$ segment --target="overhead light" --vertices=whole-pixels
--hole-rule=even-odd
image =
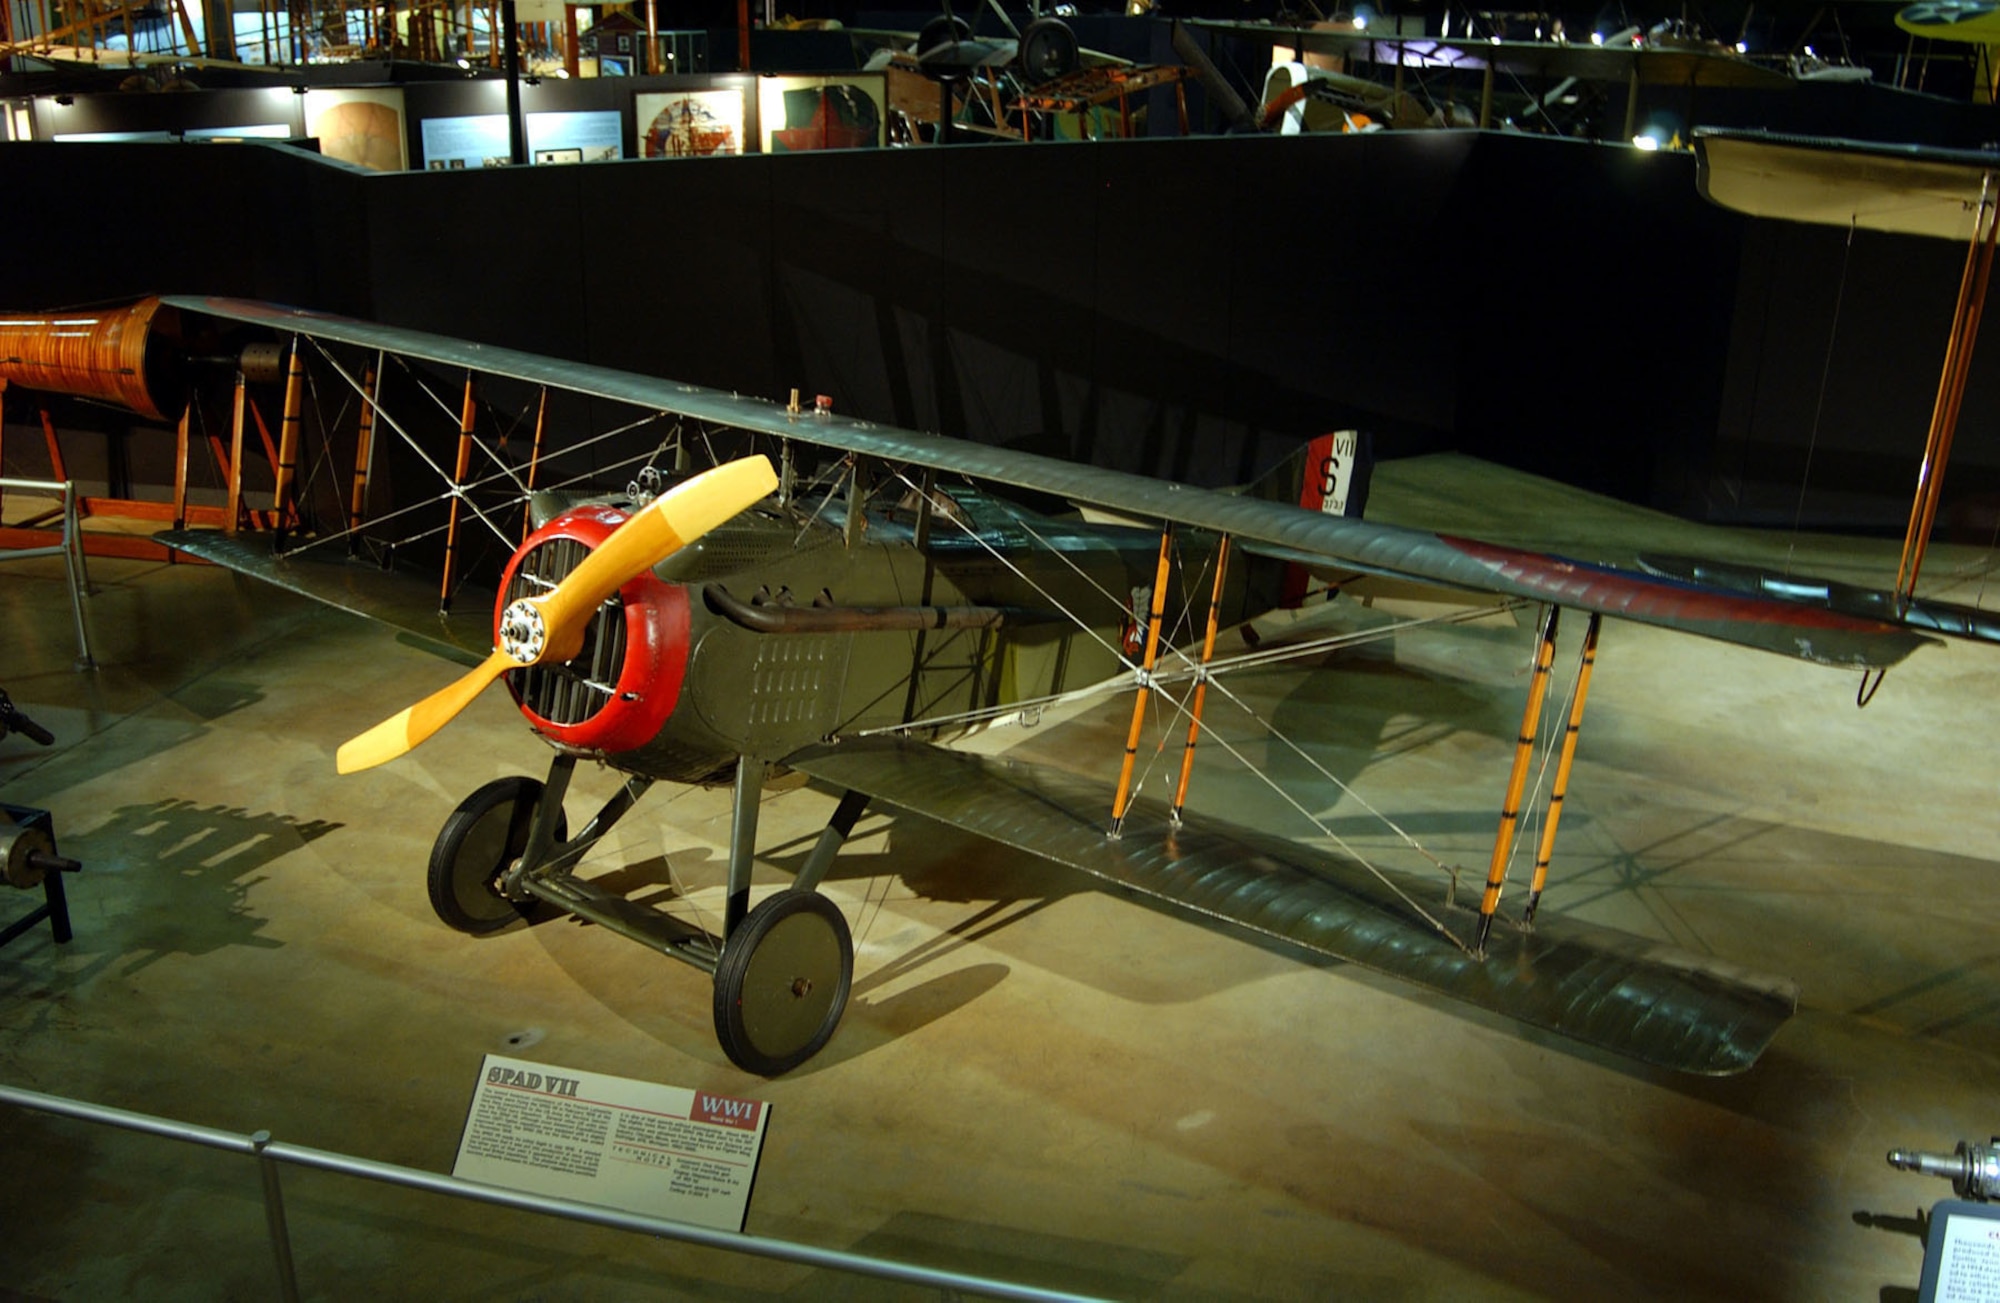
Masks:
[[[1661,142],[1657,136],[1649,134],[1641,134],[1633,138],[1632,142],[1633,146],[1644,152],[1657,152],[1661,147]]]

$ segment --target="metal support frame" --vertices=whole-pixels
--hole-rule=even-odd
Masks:
[[[1579,658],[1574,695],[1566,726],[1562,749],[1551,791],[1528,897],[1522,916],[1523,926],[1531,926],[1546,882],[1578,742],[1595,661],[1602,620],[1601,613],[1592,612]]]
[[[58,544],[46,547],[0,551],[0,560],[19,560],[52,555],[63,555],[79,650],[75,666],[79,670],[95,669],[97,665],[92,651],[83,601],[89,590],[80,521],[79,500],[73,480],[49,481],[0,478],[0,490],[54,492],[61,496],[61,524]]]
[[[648,906],[640,905],[572,875],[575,867],[652,785],[653,779],[632,775],[575,836],[558,843],[555,836],[576,758],[560,752],[552,760],[547,781],[531,820],[523,854],[506,872],[500,885],[501,893],[517,901],[539,900],[712,975],[719,959],[719,944],[709,934]]]
[[[1560,608],[1549,607],[1543,621],[1537,647],[1532,678],[1479,913],[1477,929],[1471,950],[1482,957],[1500,900],[1518,829],[1520,807],[1549,680]]]
[[[73,871],[79,867],[75,861],[63,859],[57,851],[52,817],[48,810],[0,803],[0,814],[15,827],[36,829],[48,839],[53,866],[45,869],[41,884],[45,902],[0,930],[0,945],[6,944],[29,931],[45,918],[49,923],[54,944],[65,944],[74,939],[63,880],[64,870]],[[7,856],[0,850],[0,861]]]

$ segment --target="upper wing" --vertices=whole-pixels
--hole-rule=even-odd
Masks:
[[[1893,665],[1930,639],[1886,621],[1479,541],[1309,512],[1299,508],[1021,452],[814,412],[795,412],[765,400],[586,364],[308,311],[237,299],[173,296],[164,301],[181,309],[534,382],[846,453],[958,474],[1128,515],[1173,522],[1378,573],[1461,589],[1552,603],[1667,627],[1830,665],[1877,669]]]

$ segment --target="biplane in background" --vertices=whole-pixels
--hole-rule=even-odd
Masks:
[[[469,934],[500,930],[542,905],[568,911],[712,973],[714,1027],[729,1058],[748,1071],[777,1075],[809,1059],[835,1032],[852,981],[853,947],[840,909],[817,888],[870,800],[946,822],[1160,900],[1204,920],[1366,966],[1524,1022],[1674,1070],[1719,1075],[1749,1068],[1796,1005],[1792,984],[1558,915],[1536,914],[1556,822],[1552,805],[1522,910],[1500,914],[1562,606],[1590,613],[1553,797],[1568,775],[1601,615],[1612,615],[1865,672],[1890,667],[1928,639],[1896,622],[1360,520],[1324,509],[1346,448],[1321,440],[1299,461],[1303,499],[1215,492],[1082,465],[577,363],[257,302],[182,296],[166,309],[285,345],[285,418],[272,533],[177,529],[172,546],[404,628],[473,665],[461,678],[338,748],[343,773],[390,762],[435,733],[497,678],[553,754],[545,778],[507,777],[478,788],[446,817],[427,866],[430,900],[443,921]],[[1134,800],[1130,778],[1149,703],[1166,707],[1191,757],[1211,690],[1256,656],[1215,659],[1217,627],[1256,610],[1291,566],[1336,583],[1366,575],[1542,607],[1523,731],[1477,909],[1456,906],[1447,886],[1283,837],[1184,814],[1187,762],[1172,803]],[[456,466],[431,511],[448,513],[446,562],[460,526],[489,532],[510,550],[491,617],[458,603],[453,633],[434,585],[410,600],[405,577],[347,562],[346,501],[329,528],[299,516],[289,467],[330,462],[330,450],[302,457],[298,432],[307,370],[350,393],[360,429],[408,431],[383,404],[379,381],[390,358],[465,377]],[[655,782],[734,785],[725,909],[719,937],[578,877],[579,861]],[[518,386],[540,414],[556,390],[638,409],[644,465],[621,494],[535,488],[536,462],[478,473],[474,376]],[[1133,692],[1132,725],[1115,782],[944,746],[978,726],[1029,717],[1087,692]],[[779,766],[843,793],[792,885],[751,902],[759,794]],[[578,760],[605,762],[627,781],[580,829],[570,830],[563,801]],[[19,333],[8,341],[18,384],[55,383],[18,363],[40,347]],[[474,489],[498,480],[515,514],[501,519]],[[452,411],[450,396],[426,391],[417,408]]]

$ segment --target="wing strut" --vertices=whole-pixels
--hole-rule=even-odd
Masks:
[[[1202,721],[1208,680],[1208,668],[1213,656],[1226,577],[1230,538],[1224,534],[1218,540],[1211,600],[1191,708],[1191,717],[1183,753],[1181,769],[1170,814],[1171,825],[1179,826],[1187,795],[1194,756]]]
[[[304,386],[304,365],[299,338],[294,337],[287,368],[278,448],[275,458],[275,483],[273,495],[273,509],[275,524],[274,551],[283,552],[287,527],[297,520],[293,505],[303,412]]]
[[[543,385],[540,390],[524,489],[527,494],[532,495],[536,489],[547,419],[549,395],[548,386]],[[524,543],[535,527],[533,510],[524,512],[522,539]]]
[[[1152,674],[1156,661],[1171,564],[1172,529],[1170,524],[1162,532],[1150,607],[1142,661],[1138,674],[1133,713],[1114,799],[1109,836],[1114,840],[1121,836],[1124,817],[1129,807],[1132,777],[1138,745],[1143,727],[1145,706],[1153,686]]]
[[[1917,491],[1907,528],[1895,591],[1900,612],[1913,594],[1942,491],[1943,478],[1967,383],[1974,343],[1982,317],[2000,223],[1993,190],[1993,175],[1989,172],[1984,180],[1974,234],[1969,244],[1926,445],[1919,471]]]
[[[1545,885],[1568,783],[1571,773],[1595,659],[1602,616],[1592,612],[1581,651],[1574,693],[1557,768],[1552,787],[1528,898],[1522,917],[1523,926],[1531,926]]]
[[[448,613],[455,581],[456,553],[463,495],[470,468],[470,459],[477,412],[474,374],[469,370],[466,375],[454,472],[449,502],[445,545],[439,601],[439,612]]]
[[[348,519],[350,556],[358,556],[360,533],[366,519],[368,479],[373,465],[375,424],[381,386],[386,368],[386,359],[379,349],[375,360],[365,368],[362,380],[353,475],[351,481]]]
[[[1537,649],[1533,674],[1479,914],[1472,951],[1482,958],[1501,896],[1518,829],[1520,807],[1550,675],[1560,608],[1551,606],[1544,620]]]

